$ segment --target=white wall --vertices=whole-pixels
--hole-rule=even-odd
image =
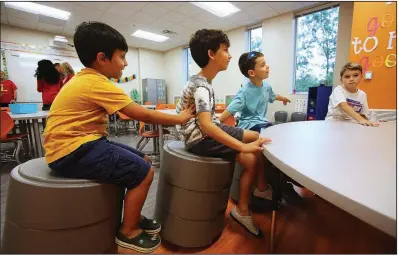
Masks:
[[[292,64],[294,60],[294,27],[293,25],[294,13],[288,13],[286,14],[277,16],[262,22],[262,34],[263,40],[262,42],[263,52],[265,56],[266,63],[268,63],[270,67],[270,74],[268,81],[271,85],[275,93],[291,98],[291,103],[284,106],[282,102],[276,101],[269,105],[266,117],[269,121],[274,121],[274,112],[281,110],[288,111],[289,115],[295,110],[295,100],[300,99],[307,98],[307,95],[292,95],[292,89],[293,75]]]
[[[163,54],[164,75],[166,80],[167,88],[167,103],[174,103],[174,96],[180,96],[184,85],[186,81],[185,78],[185,73],[183,72],[184,58],[183,60],[184,51],[184,47],[179,47],[168,51]]]
[[[245,78],[241,73],[238,66],[238,60],[241,54],[246,51],[245,27],[241,27],[227,32],[230,42],[230,46],[229,51],[232,56],[228,69],[225,71],[218,73],[212,83],[215,93],[216,100],[220,99],[224,101],[225,95],[228,94],[236,94],[243,83]],[[165,77],[168,88],[168,102],[173,102],[173,96],[180,94],[186,82],[183,76],[183,61],[187,61],[182,58],[184,47],[179,47],[165,52],[164,55]],[[192,72],[196,75],[200,70],[199,66],[192,60]]]
[[[126,57],[127,58],[128,66],[124,69],[122,77],[136,75],[136,79],[126,83],[116,83],[116,85],[122,88],[126,93],[130,95],[130,91],[134,88],[141,92],[139,87],[141,83],[140,72],[144,78],[157,78],[164,79],[163,73],[163,53],[161,52],[140,49],[140,57],[141,69],[139,65],[139,53],[137,48],[129,47]],[[21,28],[7,25],[1,24],[1,40],[4,41],[47,46],[50,39],[54,38],[55,34]],[[73,43],[73,37],[67,37],[69,42]],[[76,73],[79,70],[75,70]]]
[[[241,73],[239,69],[238,62],[239,58],[244,52],[249,51],[245,48],[246,46],[245,39],[245,27],[240,27],[240,28],[229,31],[226,33],[228,37],[230,42],[230,46],[229,51],[232,57],[227,70],[218,73],[212,82],[213,87],[215,92],[215,98],[216,100],[220,99],[224,101],[226,94],[231,95],[235,95],[241,87],[241,84],[244,84],[245,78]]]

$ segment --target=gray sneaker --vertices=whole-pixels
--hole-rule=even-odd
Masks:
[[[238,213],[235,206],[230,213],[230,216],[238,223],[242,226],[250,233],[258,237],[261,237],[263,234],[260,229],[255,226],[252,219],[252,215],[251,212],[249,216],[243,216]]]

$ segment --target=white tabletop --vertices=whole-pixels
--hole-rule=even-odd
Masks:
[[[305,121],[287,123],[273,126],[262,131],[261,135],[272,139],[272,143],[264,145],[264,154],[277,168],[315,193],[335,205],[392,236],[396,236],[396,122],[380,123],[380,127],[369,127],[345,121]]]
[[[10,113],[11,118],[14,120],[19,120],[36,119],[42,119],[47,117],[49,112],[47,111],[38,111],[40,112],[25,114],[12,114]]]

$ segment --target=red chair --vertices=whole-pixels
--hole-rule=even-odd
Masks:
[[[145,102],[144,105],[152,105],[152,102]]]
[[[156,104],[156,108],[154,109],[158,110],[161,110],[168,109],[168,105],[166,104]]]
[[[18,164],[21,164],[19,157],[20,150],[22,146],[22,139],[27,139],[27,134],[15,134],[11,135],[7,134],[14,128],[14,122],[10,116],[6,111],[1,111],[1,126],[0,139],[0,143],[8,143],[12,142],[15,144],[15,148],[13,152],[12,156]],[[10,157],[6,156],[4,157],[6,160]]]
[[[231,115],[222,123],[230,126],[236,126],[236,121],[233,115]]]
[[[176,109],[176,105],[174,104],[167,104],[167,108],[170,109]]]

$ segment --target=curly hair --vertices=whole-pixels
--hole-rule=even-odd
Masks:
[[[67,62],[63,62],[61,65],[61,66],[65,72],[67,74],[65,75],[75,74],[75,73],[71,65]]]
[[[55,67],[51,61],[46,59],[45,59],[38,61],[38,68],[36,69],[34,77],[35,77],[39,80],[43,79],[49,84],[58,84],[58,83],[60,79],[60,74]]]
[[[197,31],[191,38],[189,45],[192,57],[198,66],[202,68],[206,66],[209,62],[208,50],[212,50],[212,52],[216,53],[220,47],[221,44],[225,44],[228,47],[230,47],[230,43],[228,37],[222,30],[208,29],[202,29]]]

